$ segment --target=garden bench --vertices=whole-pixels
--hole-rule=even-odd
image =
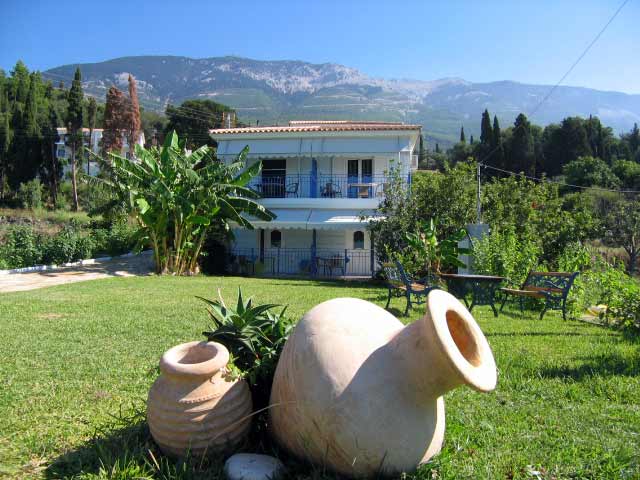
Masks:
[[[412,307],[412,295],[414,298],[413,303],[420,304],[425,303],[426,299],[421,300],[421,297],[425,297],[432,290],[438,288],[428,284],[428,277],[418,280],[412,279],[405,271],[401,263],[397,261],[396,262],[383,264],[382,268],[388,290],[388,300],[385,309],[388,309],[392,295],[401,296],[406,296],[406,301],[405,316]]]
[[[523,302],[525,298],[532,298],[544,300],[544,307],[540,315],[540,319],[542,319],[547,310],[562,310],[563,317],[566,321],[566,302],[571,286],[579,272],[541,272],[531,271],[520,288],[502,288],[501,291],[504,295],[504,299],[500,309],[501,312],[509,298],[518,298],[521,312],[523,312]]]

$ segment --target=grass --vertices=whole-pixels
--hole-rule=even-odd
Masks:
[[[340,296],[354,296],[384,305],[386,290],[369,284],[225,277],[149,277],[100,280],[27,292],[0,295],[0,476],[15,478],[220,478],[220,462],[212,458],[203,463],[174,462],[161,456],[150,439],[144,419],[144,403],[162,351],[180,342],[198,339],[207,322],[203,306],[194,296],[213,297],[219,286],[225,298],[234,298],[238,285],[260,302],[288,303],[291,316],[298,317],[318,302]],[[516,312],[495,318],[483,307],[473,311],[493,349],[499,370],[499,383],[495,392],[483,395],[462,387],[446,395],[447,429],[443,452],[408,478],[424,479],[465,478],[510,479],[533,478],[640,478],[640,351],[637,340],[597,326],[572,321],[564,322],[554,311],[539,322],[535,313],[521,317]],[[320,468],[310,468],[283,456],[290,468],[290,478],[333,478]],[[400,298],[392,303],[396,315],[404,305]],[[254,444],[249,449],[271,451],[269,446]],[[418,308],[407,321],[419,318]]]

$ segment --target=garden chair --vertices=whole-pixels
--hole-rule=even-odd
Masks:
[[[299,182],[293,182],[293,183],[289,183],[286,188],[285,195],[285,197],[298,197]]]
[[[414,304],[422,304],[426,302],[426,297],[429,292],[437,287],[429,284],[429,276],[419,280],[412,279],[405,271],[402,265],[398,260],[391,263],[387,263],[383,264],[382,269],[384,273],[388,290],[388,300],[385,309],[388,309],[392,295],[400,296],[404,295],[406,298],[406,306],[404,314],[408,316],[408,311]],[[414,297],[413,303],[412,296]]]
[[[333,183],[327,182],[321,193],[321,196],[325,198],[331,198],[342,197],[342,193],[340,187],[337,185]]]
[[[532,298],[544,300],[544,307],[539,318],[542,319],[547,310],[561,310],[563,315],[563,319],[566,320],[566,301],[571,287],[579,272],[539,272],[531,271],[520,288],[501,288],[504,298],[500,310],[501,313],[505,305],[510,298],[518,298],[521,312],[524,311],[523,301],[527,298]]]

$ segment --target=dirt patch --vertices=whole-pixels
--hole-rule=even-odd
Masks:
[[[38,315],[38,318],[43,319],[53,320],[56,319],[63,318],[64,315],[56,313],[44,313]]]

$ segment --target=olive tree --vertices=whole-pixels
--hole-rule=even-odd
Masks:
[[[215,158],[213,149],[205,145],[190,153],[185,150],[176,133],[172,132],[166,138],[162,148],[152,147],[147,149],[136,144],[135,161],[113,153],[109,154],[110,175],[100,181],[109,186],[139,225],[141,238],[152,245],[157,273],[169,273],[179,275],[198,273],[198,258],[208,231],[216,226],[229,230],[231,222],[249,229],[253,228],[247,216],[269,221],[276,216],[254,200],[259,196],[247,186],[251,179],[260,173],[262,165],[258,162],[245,169],[245,159],[249,148],[244,149],[229,166]]]

